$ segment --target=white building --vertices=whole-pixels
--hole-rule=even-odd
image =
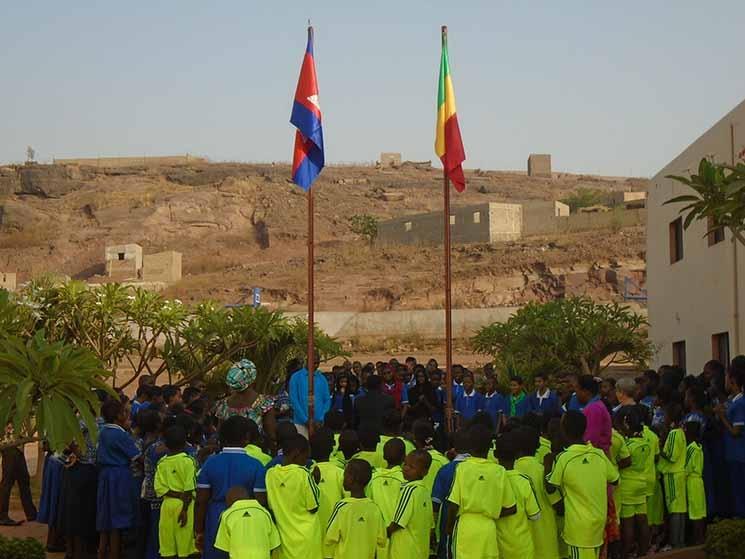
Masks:
[[[745,351],[745,247],[733,241],[728,231],[706,238],[707,223],[699,221],[693,223],[684,232],[679,211],[684,204],[662,206],[664,202],[674,197],[692,192],[688,187],[665,177],[669,175],[688,175],[697,172],[699,161],[705,157],[724,164],[741,160],[745,152],[745,100],[654,176],[648,193],[647,251],[647,286],[651,340],[659,347],[655,364],[679,364],[693,374],[698,374],[709,359],[717,359],[725,363],[732,357]]]

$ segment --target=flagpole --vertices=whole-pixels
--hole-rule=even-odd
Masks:
[[[444,249],[445,271],[445,324],[446,346],[446,373],[445,377],[446,385],[446,428],[447,432],[453,431],[452,394],[453,385],[452,380],[452,300],[451,277],[451,235],[450,212],[450,186],[446,171],[443,168],[444,217]]]
[[[314,327],[315,323],[314,318],[314,203],[313,188],[309,186],[307,191],[308,205],[308,321],[307,367],[308,371],[308,430],[309,436],[312,435],[314,418],[314,378],[315,368]],[[309,44],[312,44],[313,36],[313,29],[309,23],[308,30],[308,36]]]

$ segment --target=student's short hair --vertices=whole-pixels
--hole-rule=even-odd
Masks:
[[[533,426],[525,425],[515,430],[517,439],[519,456],[534,456],[539,447],[540,443],[539,436],[540,438],[539,430]]]
[[[409,362],[417,363],[417,359],[415,357],[411,356],[410,356],[405,359],[406,364],[407,363],[411,363]]]
[[[487,428],[491,432],[493,432],[495,427],[494,422],[490,415],[487,412],[481,411],[475,414],[468,423],[468,427],[472,427],[477,425],[481,425]]]
[[[524,380],[521,376],[517,375],[515,375],[510,377],[510,382],[515,382],[521,385],[524,384]]]
[[[368,391],[372,391],[379,390],[382,384],[382,380],[380,376],[372,374],[367,377],[366,383],[366,387]]]
[[[298,433],[297,429],[293,423],[289,422],[282,422],[277,425],[277,441],[279,444],[280,448],[282,448],[285,441]]]
[[[162,387],[154,385],[150,385],[149,389],[150,395],[151,398],[155,398],[160,397],[163,395],[163,391]]]
[[[674,423],[679,423],[683,416],[683,408],[678,402],[668,404],[665,408],[665,416],[669,422]]]
[[[136,393],[136,398],[140,398],[143,396],[149,396],[150,392],[149,389],[149,385],[140,385],[137,390]]]
[[[138,412],[136,416],[136,422],[141,434],[142,435],[150,433],[157,433],[159,430],[162,422],[161,417],[157,410],[146,408]]]
[[[187,405],[196,400],[201,396],[201,392],[195,387],[191,386],[187,386],[183,391],[182,396],[183,400]]]
[[[617,385],[617,380],[613,377],[607,377],[603,379],[603,382],[607,382],[612,388],[615,388]]]
[[[699,409],[703,408],[706,404],[706,393],[703,387],[697,385],[689,387],[687,391],[694,403]]]
[[[634,406],[622,406],[615,415],[614,420],[620,424],[625,425],[629,432],[633,434],[641,433],[644,422],[644,413],[642,409],[642,405],[636,405]]]
[[[702,428],[701,422],[697,421],[688,421],[684,423],[683,428],[687,438],[697,441],[700,439]]]
[[[116,423],[124,410],[124,404],[117,398],[109,398],[101,405],[101,415],[106,423]]]
[[[356,431],[348,429],[341,432],[339,439],[339,449],[343,454],[346,459],[350,459],[359,449],[360,445],[359,437]]]
[[[345,419],[344,415],[341,411],[335,410],[330,410],[325,414],[324,419],[324,426],[334,431],[341,431],[345,424]]]
[[[725,367],[720,361],[716,360],[710,360],[704,365],[704,369],[709,369],[716,375],[723,375],[725,372]]]
[[[390,438],[385,444],[383,448],[383,455],[386,462],[391,462],[395,464],[400,464],[405,458],[406,451],[404,442],[399,438]]]
[[[363,429],[358,432],[360,445],[363,450],[370,451],[375,450],[375,449],[380,441],[380,437],[377,431],[367,429]]]
[[[247,434],[249,443],[253,444],[259,442],[261,436],[260,431],[256,422],[251,419],[246,418],[248,419],[247,428]]]
[[[179,425],[173,425],[166,430],[164,434],[164,442],[166,447],[170,450],[177,450],[181,449],[186,445],[187,437],[187,433],[185,429]]]
[[[248,438],[249,427],[247,418],[240,416],[232,416],[223,422],[219,430],[219,438],[223,447],[233,447],[242,446]]]
[[[308,440],[302,435],[297,434],[285,441],[282,449],[285,456],[295,453],[310,453],[310,448]]]
[[[418,449],[411,452],[408,456],[410,455],[420,469],[426,474],[428,472],[432,462],[432,458],[429,452],[422,449]]]
[[[616,390],[631,398],[635,397],[638,389],[637,384],[633,379],[627,378],[621,378],[615,385]]]
[[[468,436],[470,440],[470,445],[471,449],[474,454],[483,454],[488,453],[491,448],[493,439],[492,435],[492,431],[483,425],[478,424],[473,426],[469,429]]]
[[[176,395],[180,393],[180,389],[173,385],[165,385],[162,390],[163,399],[167,402]]]
[[[230,488],[227,493],[225,498],[226,502],[230,505],[236,501],[249,499],[250,496],[247,489],[241,485],[237,485]]]
[[[730,364],[729,371],[729,375],[732,380],[734,380],[737,385],[741,387],[745,384],[745,355],[738,355],[732,359]]]
[[[384,428],[386,432],[390,432],[396,434],[401,431],[401,426],[402,420],[401,413],[397,410],[393,410],[384,418],[383,422]]]
[[[333,450],[335,443],[333,432],[327,428],[323,428],[316,430],[310,438],[311,458],[316,461],[327,461]]]
[[[194,400],[188,404],[187,408],[190,412],[196,416],[202,416],[206,412],[207,406],[207,401],[201,397]]]
[[[416,442],[427,445],[431,444],[434,439],[434,429],[432,423],[424,418],[419,420],[415,421],[412,427],[413,435]]]
[[[498,460],[502,463],[514,461],[521,456],[520,443],[520,429],[515,429],[515,430],[501,434],[496,438],[495,445],[495,454]]]
[[[587,420],[584,414],[581,412],[573,410],[569,410],[563,415],[562,420],[563,429],[569,438],[574,440],[582,438],[585,432],[587,425]]]
[[[542,378],[540,379],[546,380],[548,379],[548,375],[545,373],[540,371],[536,373],[535,372],[534,379]]]
[[[599,389],[598,384],[595,378],[591,375],[580,375],[577,381],[578,387],[582,390],[588,391],[593,395],[597,394]]]
[[[471,433],[470,429],[460,429],[453,434],[452,441],[452,447],[460,454],[466,453],[471,451],[472,447],[472,442]]]
[[[147,384],[147,383],[155,381],[152,375],[144,374],[138,378],[138,386],[140,387]]]
[[[348,472],[354,482],[363,487],[367,486],[371,479],[372,475],[372,467],[367,461],[359,459],[352,459],[347,464],[344,471]]]

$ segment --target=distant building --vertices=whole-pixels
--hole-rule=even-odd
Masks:
[[[611,196],[611,202],[613,206],[623,206],[627,208],[641,208],[645,207],[647,193],[643,191],[624,191],[622,192],[613,192]]]
[[[665,177],[669,175],[688,175],[696,172],[700,160],[705,157],[727,164],[734,164],[745,145],[745,101],[743,101],[661,170],[652,178],[647,201],[648,220],[647,229],[647,284],[651,340],[660,348],[654,364],[678,364],[692,374],[698,374],[709,359],[717,359],[725,364],[733,356],[745,352],[745,247],[734,242],[729,232],[722,230],[707,236],[708,224],[704,221],[694,221],[686,231],[679,211],[684,204],[663,205],[670,198],[693,193],[688,187]]]
[[[107,276],[118,281],[133,280],[141,279],[143,263],[143,251],[140,245],[132,243],[130,244],[107,246],[105,250],[105,260]]]
[[[394,167],[400,167],[402,163],[402,154],[398,152],[382,152],[380,155],[380,166],[384,168]]]
[[[527,164],[527,172],[529,177],[545,177],[552,178],[551,159],[551,154],[530,154]]]
[[[173,283],[181,280],[182,274],[182,254],[174,251],[167,251],[159,253],[144,255],[143,280],[147,282],[156,282]]]

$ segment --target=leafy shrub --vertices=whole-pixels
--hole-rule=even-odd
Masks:
[[[584,187],[580,187],[571,194],[559,201],[569,206],[571,213],[575,213],[578,209],[600,205],[607,205],[610,201],[610,197],[608,193],[601,190],[588,188]]]
[[[743,558],[742,542],[745,541],[745,520],[723,520],[710,525],[707,530],[705,545],[705,549],[706,557],[712,559],[739,559]]]
[[[45,559],[45,547],[38,541],[32,538],[27,538],[23,539],[17,538],[6,538],[0,535],[0,556],[4,559]]]
[[[352,232],[363,237],[372,245],[378,234],[378,221],[375,217],[368,214],[358,215],[360,214],[352,216],[349,220]]]

